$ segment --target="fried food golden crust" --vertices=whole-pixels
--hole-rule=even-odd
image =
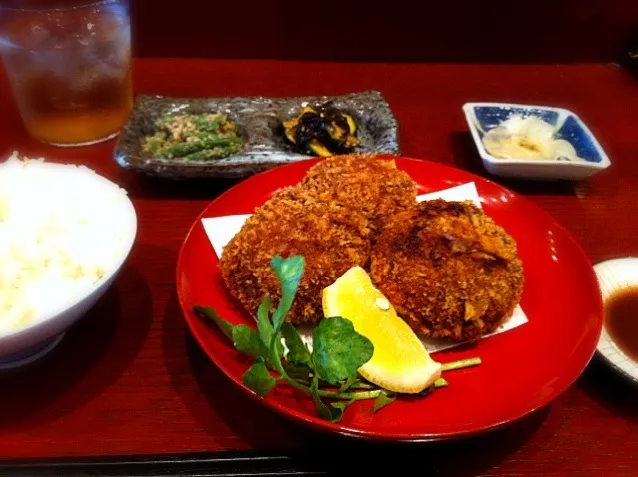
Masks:
[[[381,159],[373,155],[346,155],[332,157],[320,162],[311,168],[298,186],[284,189],[278,193],[282,196],[305,203],[321,202],[338,204],[362,215],[369,220],[373,233],[379,232],[387,218],[416,204],[416,184],[407,173],[398,169],[393,160]]]
[[[359,214],[333,203],[311,202],[304,203],[281,196],[272,199],[256,210],[239,232],[224,249],[220,263],[223,278],[231,294],[255,315],[259,305],[266,295],[272,296],[276,305],[280,296],[280,286],[270,267],[271,259],[277,255],[284,257],[299,254],[305,257],[306,267],[292,308],[286,319],[294,324],[316,323],[323,317],[321,300],[322,290],[353,266],[365,266],[369,259],[371,247],[368,221]]]
[[[371,276],[376,286],[387,296],[398,312],[414,330],[426,336],[464,341],[474,341],[497,328],[511,315],[520,298],[523,287],[523,272],[515,241],[478,208],[470,202],[450,202],[436,200],[422,203],[391,218],[386,224],[372,252]]]

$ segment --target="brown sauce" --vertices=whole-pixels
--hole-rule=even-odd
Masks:
[[[633,287],[623,288],[613,293],[605,302],[605,318],[604,325],[606,330],[610,337],[624,353],[633,360],[638,362],[638,286],[631,286]]]

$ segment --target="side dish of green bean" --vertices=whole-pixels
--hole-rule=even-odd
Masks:
[[[212,114],[191,114],[169,115],[163,116],[155,122],[156,130],[155,134],[144,138],[143,151],[157,157],[170,159],[175,158],[181,158],[193,161],[202,161],[218,159],[232,155],[241,150],[243,143],[237,132],[237,126],[224,113],[216,113]]]

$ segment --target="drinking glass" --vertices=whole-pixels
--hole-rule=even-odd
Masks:
[[[3,2],[5,6],[0,8],[0,46],[5,67],[22,117],[27,130],[35,138],[46,143],[59,146],[77,146],[97,143],[116,136],[126,120],[133,103],[131,72],[131,43],[129,5],[128,0],[76,1],[21,1]]]

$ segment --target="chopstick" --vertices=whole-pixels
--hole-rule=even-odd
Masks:
[[[332,474],[317,459],[306,454],[278,455],[274,454],[247,452],[228,453],[221,452],[209,454],[191,454],[133,457],[82,458],[78,459],[51,459],[0,461],[0,476],[41,477],[57,476],[74,477],[138,477],[181,476],[185,477],[226,476],[319,476]]]

